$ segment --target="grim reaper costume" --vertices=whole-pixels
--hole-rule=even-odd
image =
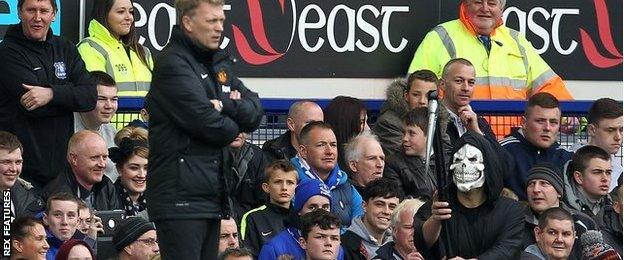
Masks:
[[[450,171],[447,173],[452,175],[452,181],[449,188],[449,206],[452,210],[451,217],[446,223],[450,236],[449,240],[454,250],[454,256],[460,256],[464,258],[493,259],[519,259],[523,237],[523,217],[522,208],[516,201],[500,196],[503,185],[503,164],[497,155],[501,153],[500,147],[487,140],[482,136],[473,132],[466,132],[453,146]],[[431,216],[431,209],[432,201],[430,200],[420,208],[415,217],[414,225],[415,229],[414,238],[416,246],[426,259],[442,259],[445,255],[445,242],[439,237],[431,247],[427,247],[422,232],[423,223]],[[486,197],[485,203],[473,208],[468,208],[461,204],[457,197],[458,193],[470,191],[481,187]]]

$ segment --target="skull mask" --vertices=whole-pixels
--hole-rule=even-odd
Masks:
[[[485,180],[483,171],[484,169],[484,161],[482,152],[474,146],[469,144],[464,144],[453,156],[453,162],[450,167],[453,172],[453,181],[460,192],[467,192],[475,188],[479,188],[483,186]]]

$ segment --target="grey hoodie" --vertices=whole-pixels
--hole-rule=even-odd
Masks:
[[[391,241],[393,241],[391,229],[389,228],[383,233],[381,244],[372,236],[366,228],[362,220],[364,216],[360,216],[353,219],[351,224],[344,235],[353,239],[354,237],[348,234],[350,233],[354,234],[361,239],[360,245],[358,249],[365,248],[367,253],[368,259],[373,258],[376,254],[377,249],[382,245]],[[349,249],[345,248],[346,251],[353,251]]]

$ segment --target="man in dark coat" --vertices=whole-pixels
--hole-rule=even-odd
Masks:
[[[492,141],[496,141],[496,138],[490,126],[484,118],[476,114],[470,105],[474,91],[475,77],[476,73],[473,64],[468,60],[461,58],[457,58],[449,61],[444,67],[438,88],[444,91],[444,97],[442,101],[443,108],[447,110],[449,114],[445,121],[440,122],[447,126],[446,131],[452,143],[469,130],[480,134]]]
[[[546,162],[537,162],[529,171],[527,178],[526,189],[528,198],[524,219],[524,235],[523,248],[526,249],[526,247],[536,243],[534,229],[539,225],[539,219],[544,212],[549,209],[559,207],[567,211],[573,219],[574,228],[577,239],[588,230],[596,230],[597,226],[590,216],[571,208],[561,201],[565,193],[563,176],[554,165]],[[582,254],[580,242],[576,239],[569,259],[581,259]]]
[[[0,67],[2,74],[0,78],[0,129],[17,135],[24,147],[24,164],[22,177],[32,183],[35,187],[40,188],[53,179],[62,171],[65,165],[65,153],[68,141],[74,131],[73,124],[73,112],[84,112],[92,110],[95,106],[97,98],[96,85],[86,70],[84,63],[78,53],[75,45],[64,39],[53,35],[50,26],[57,12],[56,1],[26,0],[17,1],[20,23],[9,27],[0,46],[0,56],[2,60]]]
[[[303,127],[309,123],[315,121],[323,121],[324,117],[321,107],[317,104],[311,101],[303,100],[294,103],[290,106],[287,117],[286,122],[288,129],[285,133],[274,139],[265,142],[262,147],[263,150],[267,155],[269,162],[281,159],[289,160],[299,153],[297,150],[299,146],[298,137]]]
[[[117,192],[111,180],[104,174],[106,166],[106,161],[108,157],[108,151],[105,140],[96,132],[89,130],[83,130],[76,133],[70,138],[67,159],[69,165],[68,169],[59,174],[53,181],[46,185],[42,193],[42,198],[47,201],[53,195],[61,192],[65,192],[71,194],[84,201],[88,207],[97,210],[109,210],[122,209]]]
[[[228,146],[240,132],[252,132],[259,126],[263,113],[258,95],[245,87],[232,71],[233,59],[219,48],[225,18],[222,0],[204,1],[193,1],[181,0],[176,2],[177,13],[180,18],[179,26],[174,26],[170,41],[155,63],[151,88],[147,96],[147,109],[150,115],[150,148],[146,197],[149,216],[156,224],[163,259],[216,259],[220,219],[229,217],[231,209],[229,197],[233,183],[232,160]]]
[[[240,133],[229,146],[231,155],[233,159],[233,164],[231,168],[234,172],[232,190],[232,202],[233,206],[232,213],[237,223],[239,223],[245,213],[250,210],[260,206],[267,201],[267,196],[262,190],[262,183],[265,177],[265,171],[266,158],[260,147],[246,141],[247,133]]]
[[[439,259],[456,257],[486,259],[517,259],[520,254],[523,237],[522,215],[522,209],[516,201],[500,196],[503,185],[502,171],[503,167],[498,156],[500,148],[495,144],[479,134],[468,131],[455,144],[449,174],[454,179],[449,185],[448,202],[435,200],[429,202],[420,208],[415,219],[415,228],[414,239],[417,247],[426,258]],[[446,220],[447,238],[442,240],[441,225],[442,220]],[[446,256],[446,249],[449,245],[453,249],[450,256]]]

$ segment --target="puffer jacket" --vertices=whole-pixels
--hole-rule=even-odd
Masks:
[[[150,115],[150,133],[149,144],[150,148],[146,195],[147,207],[150,218],[156,221],[170,219],[217,219],[230,217],[231,209],[229,195],[233,186],[232,158],[229,151],[228,146],[240,132],[252,132],[259,126],[263,113],[258,95],[245,87],[232,71],[234,60],[222,50],[208,50],[198,45],[183,33],[179,26],[174,26],[169,44],[165,47],[156,61],[150,90],[147,96],[147,109]],[[217,99],[223,103],[222,111],[217,111],[210,101]],[[242,97],[234,101],[228,97],[233,90],[238,90]]]
[[[405,88],[407,87],[407,82],[402,78],[395,78],[386,89],[386,100],[383,104],[376,122],[371,129],[378,137],[381,145],[386,156],[395,153],[400,153],[402,147],[403,129],[404,127],[403,118],[410,110],[408,103],[404,99]]]

